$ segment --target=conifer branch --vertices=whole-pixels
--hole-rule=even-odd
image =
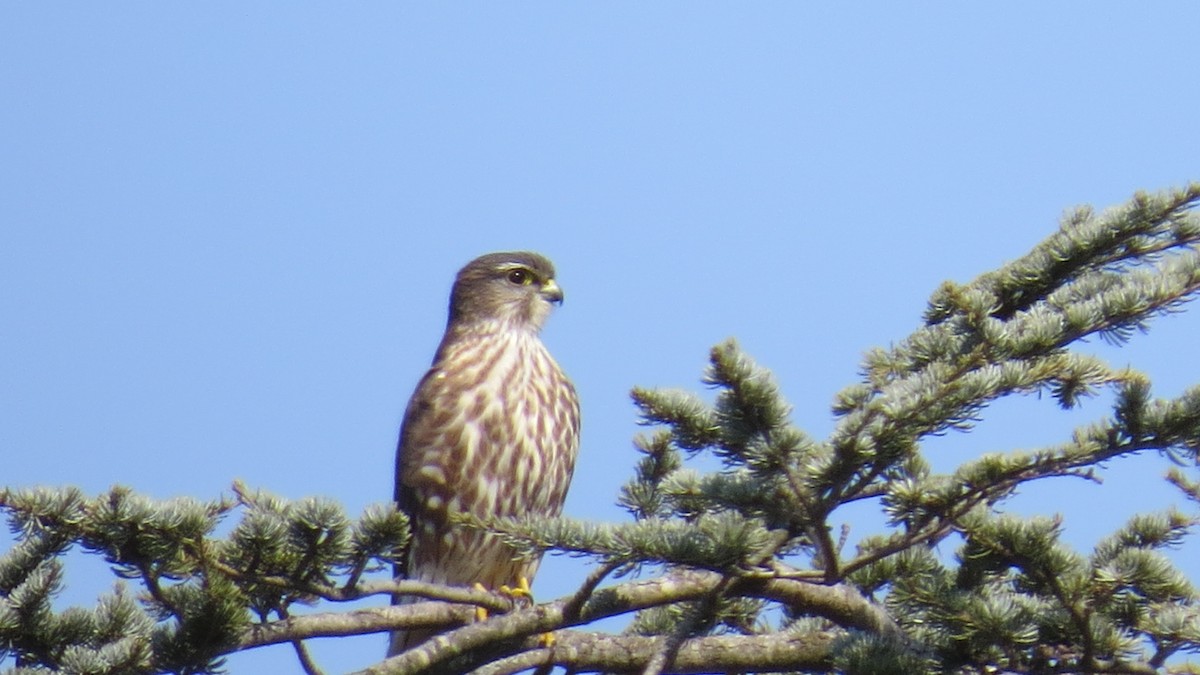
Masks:
[[[0,658],[11,658],[20,671],[108,675],[215,671],[230,652],[289,642],[307,674],[322,671],[304,645],[308,639],[419,629],[442,631],[438,636],[363,672],[507,673],[554,666],[611,672],[873,672],[1154,673],[1180,654],[1200,651],[1200,592],[1162,550],[1181,545],[1200,524],[1200,518],[1174,510],[1135,516],[1084,554],[1062,544],[1057,520],[1004,517],[996,507],[1023,483],[1057,476],[1099,480],[1098,465],[1152,452],[1185,466],[1200,457],[1200,385],[1173,399],[1154,398],[1147,376],[1071,350],[1091,335],[1119,344],[1200,294],[1200,184],[1175,191],[1137,195],[1129,204],[1098,214],[1082,208],[1065,215],[1060,228],[1026,255],[964,284],[946,283],[932,294],[921,326],[905,339],[865,356],[861,380],[835,395],[836,428],[826,440],[814,439],[792,424],[791,408],[771,374],[728,340],[712,349],[703,382],[715,390],[712,405],[685,391],[633,390],[644,423],[659,427],[634,441],[641,457],[619,499],[634,521],[605,524],[556,519],[456,518],[462,525],[484,529],[527,554],[556,553],[591,557],[598,565],[577,590],[559,599],[524,607],[493,593],[389,578],[389,567],[406,546],[409,521],[390,504],[371,507],[354,520],[328,499],[289,501],[235,483],[233,499],[153,501],[120,487],[90,498],[76,489],[0,489],[16,544],[0,557]],[[1066,441],[1024,453],[996,453],[965,461],[950,473],[936,473],[921,453],[928,436],[968,431],[999,397],[1035,393],[1071,408],[1102,389],[1117,395],[1110,416],[1080,428]],[[104,558],[116,576],[142,588],[136,595],[119,586],[90,609],[56,610],[51,601],[63,586],[62,556],[73,546]],[[832,534],[831,518],[850,503],[877,506],[889,521],[885,532],[861,537],[849,554]],[[587,631],[592,621],[623,615],[635,617],[626,635]],[[1200,503],[1200,483],[1176,467],[1167,476],[1185,498]],[[400,594],[424,599],[402,606],[345,608],[346,603]],[[953,561],[930,550],[954,533],[964,538]],[[720,469],[701,473],[688,464],[702,454],[717,459]],[[296,616],[293,605],[320,601],[327,611]],[[225,538],[214,535],[223,518],[239,517]],[[487,607],[491,618],[473,623],[474,607]]]
[[[413,673],[453,662],[459,670],[464,670],[461,659],[478,649],[495,649],[497,644],[518,638],[535,638],[528,645],[537,644],[536,635],[664,604],[701,600],[724,588],[728,594],[774,600],[815,616],[822,616],[835,624],[897,637],[901,635],[899,629],[886,613],[846,586],[826,586],[784,579],[746,577],[729,580],[720,573],[693,571],[646,581],[635,581],[597,590],[577,613],[570,611],[571,598],[536,605],[456,629],[382,663],[363,673]],[[285,631],[272,632],[270,639],[274,642],[321,636],[310,632],[322,624],[318,617],[296,617]],[[391,618],[390,628],[397,627],[394,620],[419,614],[410,605],[356,613],[375,628]],[[264,629],[256,627],[259,637]],[[403,627],[413,627],[406,621]]]
[[[769,635],[745,636],[708,636],[685,640],[674,654],[670,672],[680,674],[722,672],[827,672],[831,665],[833,647],[837,638],[833,633],[816,633],[808,635],[780,633]],[[568,667],[573,672],[640,672],[653,654],[659,653],[663,638],[625,635],[577,634],[569,632],[558,633],[559,639],[551,648],[535,647],[470,671],[472,675],[508,675],[541,665],[556,665]]]

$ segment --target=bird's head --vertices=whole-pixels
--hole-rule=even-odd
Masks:
[[[484,322],[496,323],[509,327],[539,330],[550,313],[552,304],[561,304],[564,294],[555,281],[553,264],[543,256],[530,252],[504,252],[484,255],[468,263],[458,274],[451,294],[449,323],[451,327]]]

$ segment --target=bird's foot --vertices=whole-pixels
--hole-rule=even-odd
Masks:
[[[523,576],[518,579],[516,587],[511,587],[507,585],[501,585],[496,591],[501,594],[508,597],[518,604],[533,605],[533,596],[528,578]],[[544,647],[551,647],[556,642],[553,633],[548,632],[538,635],[539,643]],[[477,622],[486,620],[490,614],[485,607],[475,607],[475,617]],[[487,591],[486,587],[477,582],[473,585],[476,590]]]
[[[480,622],[486,620],[489,614],[487,608],[479,606],[476,606],[475,611],[475,621]],[[477,582],[472,586],[475,590],[487,592],[487,590],[481,583]]]
[[[529,579],[521,575],[518,579],[516,588],[505,585],[501,585],[498,590],[502,594],[511,598],[514,602],[523,601],[528,604],[533,604],[533,598]]]
[[[526,577],[519,577],[516,587],[511,587],[507,585],[502,585],[494,591],[510,599],[516,604],[523,604],[530,605],[534,602],[529,581]],[[488,610],[483,607],[476,607],[475,612],[476,621],[484,621],[489,615]],[[488,592],[488,589],[481,583],[477,582],[472,586],[476,590]]]
[[[518,578],[516,587],[510,587],[506,585],[502,585],[498,590],[500,593],[512,598],[515,603],[531,606],[534,602],[532,593],[530,583],[527,577],[522,576]],[[547,648],[553,646],[555,639],[554,634],[550,632],[539,634],[538,638],[540,645]]]

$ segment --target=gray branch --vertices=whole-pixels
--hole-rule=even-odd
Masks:
[[[638,654],[661,647],[661,640],[566,632],[562,629],[655,606],[698,599],[714,591],[723,579],[720,574],[704,571],[691,571],[644,581],[635,581],[597,590],[581,607],[569,597],[465,625],[472,615],[471,606],[433,602],[295,617],[248,628],[236,650],[309,638],[367,634],[402,629],[425,628],[442,629],[459,626],[418,647],[365,670],[362,674],[414,673],[469,655],[475,650],[490,649],[504,641],[523,640],[510,649],[540,648],[535,636],[556,630],[561,644],[543,652],[566,663],[584,662],[608,653]],[[794,612],[827,619],[836,625],[890,637],[902,637],[898,626],[886,612],[846,585],[828,586],[791,579],[741,577],[729,585],[729,594],[773,600],[789,606]],[[756,640],[770,645],[792,643],[801,638],[773,636],[727,636],[712,642],[688,640],[670,667],[674,672],[702,652],[710,664],[727,651],[745,659],[745,650],[758,649]],[[807,663],[815,658],[811,639],[802,659]],[[729,649],[727,641],[747,640],[744,648]],[[741,662],[729,661],[729,668],[737,668]],[[794,661],[791,668],[807,667]],[[827,647],[827,639],[818,641]]]

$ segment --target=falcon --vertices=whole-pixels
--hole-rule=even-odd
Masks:
[[[449,514],[464,512],[479,516],[559,516],[574,469],[579,440],[580,410],[576,391],[538,336],[552,309],[564,300],[551,261],[532,252],[508,252],[483,255],[460,269],[452,288],[447,326],[430,368],[416,387],[403,418],[397,450],[395,500],[411,521],[412,537],[407,553],[396,566],[396,577],[446,585],[528,588],[542,556],[526,557],[490,533],[452,523]],[[410,648],[433,635],[428,631],[398,631],[391,634],[389,656]],[[409,596],[395,599],[396,604],[416,601]]]

